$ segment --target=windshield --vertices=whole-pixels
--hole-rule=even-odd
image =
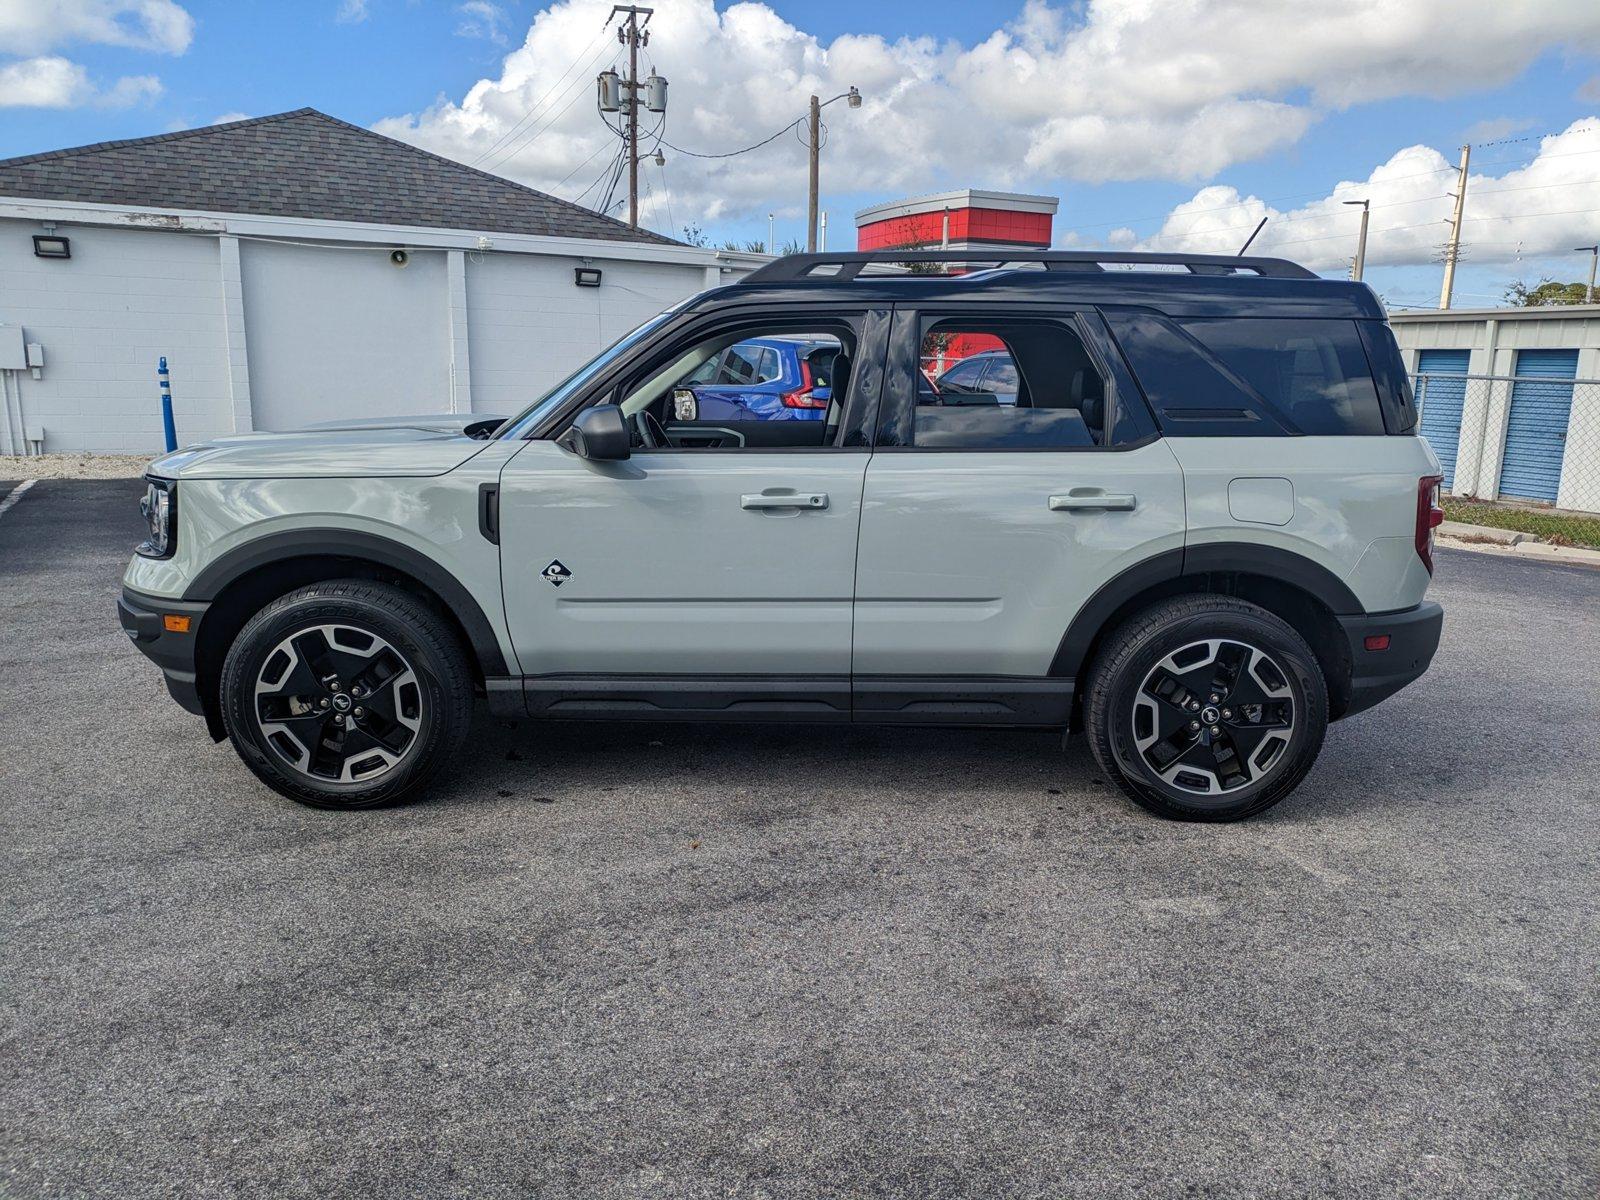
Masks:
[[[674,315],[675,309],[670,309],[649,319],[614,343],[545,394],[530,407],[504,425],[495,436],[502,439],[518,439],[526,437],[531,429],[578,391],[585,386],[608,365],[666,322]]]

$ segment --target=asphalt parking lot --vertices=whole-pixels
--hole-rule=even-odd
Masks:
[[[1594,1196],[1600,1170],[1600,573],[1442,550],[1436,594],[1448,608],[1445,640],[1432,673],[1413,690],[1334,729],[1308,783],[1268,816],[1227,828],[1167,824],[1141,814],[1098,778],[1085,748],[1035,734],[563,725],[514,729],[480,714],[476,746],[452,787],[412,808],[349,815],[307,811],[267,791],[167,698],[156,671],[126,643],[112,611],[118,578],[139,527],[137,482],[41,482],[0,520],[0,787],[4,856],[0,1196],[104,1196]]]

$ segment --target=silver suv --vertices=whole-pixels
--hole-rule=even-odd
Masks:
[[[1398,350],[1373,292],[1275,259],[1049,252],[979,264],[969,251],[789,256],[647,321],[512,419],[415,419],[224,439],[172,453],[149,468],[147,537],[127,568],[119,615],[132,640],[163,669],[171,693],[271,787],[305,804],[354,809],[392,802],[434,781],[467,739],[476,700],[516,718],[988,725],[1081,731],[1102,768],[1134,801],[1163,816],[1209,821],[1245,818],[1283,799],[1313,766],[1328,722],[1368,708],[1420,676],[1436,650],[1443,613],[1427,601],[1440,464],[1422,439]],[[767,337],[829,346],[828,363],[789,401],[709,409],[692,381],[728,349]],[[1014,391],[938,386],[956,363],[979,354],[1005,362]]]

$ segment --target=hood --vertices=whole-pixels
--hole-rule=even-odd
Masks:
[[[483,436],[469,437],[463,429],[483,423],[491,428],[499,422],[469,415],[438,418],[397,418],[368,422],[342,422],[285,433],[262,433],[225,437],[176,451],[152,463],[147,473],[168,479],[245,479],[341,477],[423,477],[444,474],[472,458],[490,443]]]

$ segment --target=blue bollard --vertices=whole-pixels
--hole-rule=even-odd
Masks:
[[[161,403],[166,452],[171,453],[177,449],[177,443],[167,357],[163,356],[159,358],[158,375],[161,392]]]

